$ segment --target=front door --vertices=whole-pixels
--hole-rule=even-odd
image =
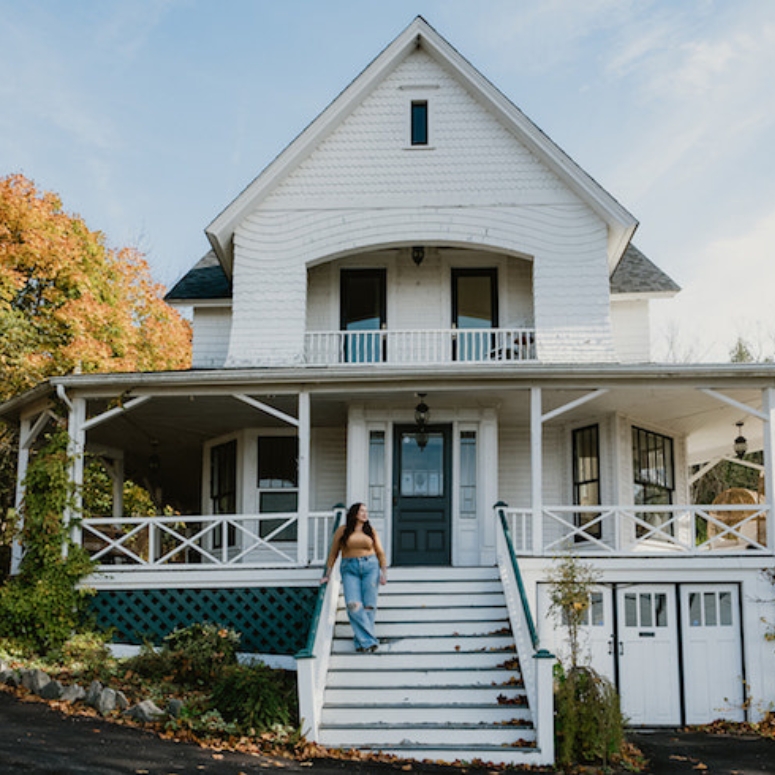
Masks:
[[[430,426],[421,435],[415,426],[397,426],[395,430],[394,447],[395,451],[393,493],[393,565],[450,565],[451,556],[451,426]]]

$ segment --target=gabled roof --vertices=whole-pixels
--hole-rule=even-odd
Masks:
[[[610,289],[612,294],[632,294],[656,296],[672,296],[680,290],[680,286],[644,255],[638,248],[630,244],[612,274],[610,280]]]
[[[402,60],[418,47],[451,71],[466,88],[513,132],[517,139],[539,158],[573,191],[595,211],[609,226],[609,266],[615,267],[637,227],[637,220],[592,178],[586,173],[419,15],[398,37],[394,39],[350,85],[207,227],[206,234],[228,277],[232,275],[233,251],[232,241],[236,227],[266,195],[297,167],[385,78]]]
[[[212,249],[201,259],[179,280],[165,296],[165,302],[179,305],[192,302],[200,302],[204,300],[226,300],[232,298],[232,286],[215,253]]]

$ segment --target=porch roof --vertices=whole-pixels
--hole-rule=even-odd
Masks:
[[[78,396],[95,401],[95,411],[104,411],[120,397],[124,400],[140,396],[153,396],[153,400],[131,411],[132,418],[160,435],[166,427],[171,440],[184,430],[203,440],[259,421],[257,410],[234,398],[240,395],[266,397],[280,411],[294,416],[298,391],[309,390],[313,400],[313,424],[346,424],[347,408],[354,402],[365,406],[405,408],[411,416],[418,392],[425,392],[437,419],[464,406],[496,409],[502,421],[529,428],[530,413],[529,388],[540,387],[543,391],[542,412],[546,414],[599,390],[595,397],[561,413],[560,423],[582,423],[611,412],[687,437],[691,462],[704,462],[730,453],[737,422],[743,419],[750,450],[761,448],[764,427],[759,417],[762,407],[762,389],[775,387],[775,364],[650,364],[643,365],[523,364],[507,369],[478,364],[456,364],[454,371],[448,367],[409,368],[384,365],[196,370],[180,372],[85,374],[56,377],[0,406],[0,418],[13,422],[42,405],[59,391],[72,398]],[[733,400],[730,404],[702,390],[718,391]]]

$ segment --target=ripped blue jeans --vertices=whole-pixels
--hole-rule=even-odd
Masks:
[[[342,558],[340,567],[344,594],[349,620],[353,630],[356,649],[366,649],[379,643],[375,635],[375,621],[380,575],[380,568],[376,554],[364,557],[354,558]]]

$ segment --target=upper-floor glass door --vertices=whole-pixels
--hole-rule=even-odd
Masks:
[[[386,324],[386,271],[383,267],[375,269],[345,269],[341,271],[340,328],[345,333],[343,337],[342,359],[347,362],[363,363],[384,361],[386,356],[384,342],[381,332]]]
[[[497,270],[493,268],[485,269],[471,269],[452,269],[452,324],[458,331],[455,348],[455,359],[460,360],[487,360],[493,346],[493,338],[489,330],[498,328]]]

